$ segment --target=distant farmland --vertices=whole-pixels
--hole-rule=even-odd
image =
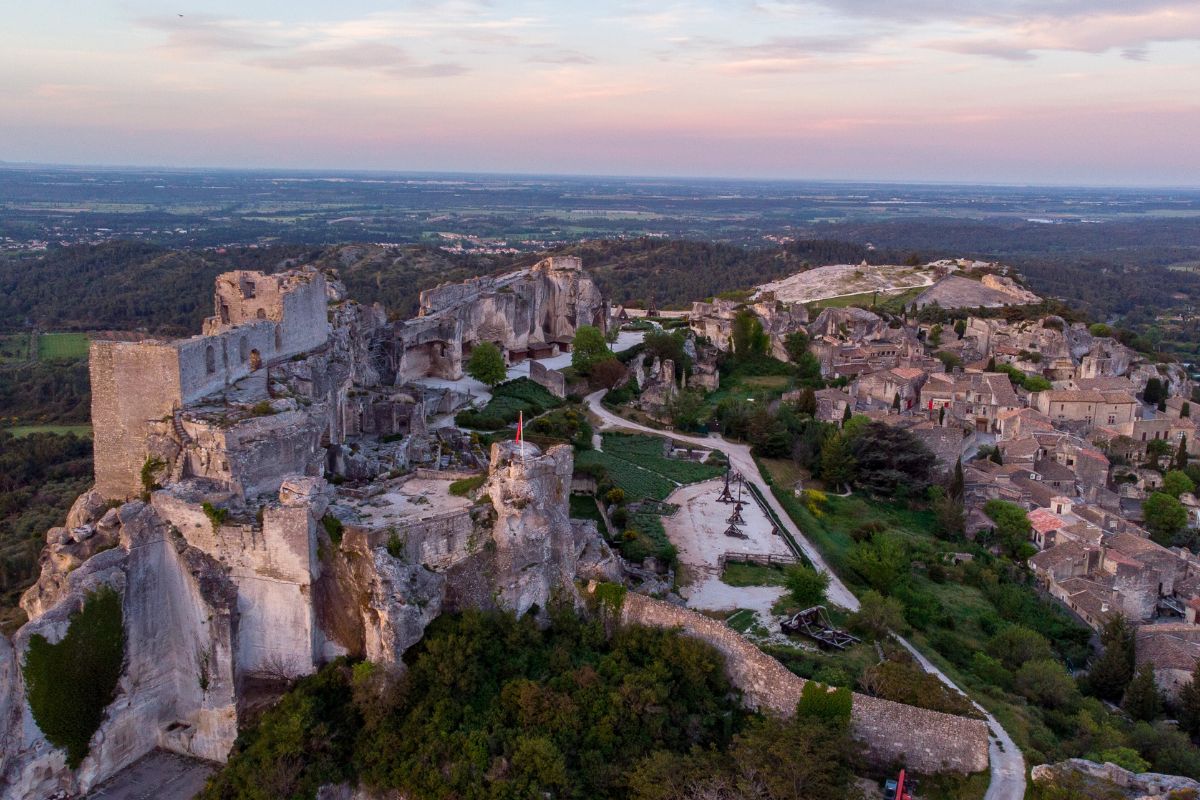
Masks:
[[[82,359],[88,357],[89,339],[85,333],[47,333],[38,335],[38,360],[65,359]]]

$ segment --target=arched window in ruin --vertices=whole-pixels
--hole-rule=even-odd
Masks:
[[[274,346],[276,351],[282,350],[282,335],[281,326],[277,324],[274,328]]]
[[[255,371],[262,367],[262,360],[259,351],[256,349],[252,349],[249,354],[250,370]]]
[[[240,363],[246,363],[249,355],[249,347],[247,339],[244,336],[239,339],[239,359]]]
[[[215,351],[213,345],[206,345],[205,356],[205,362],[206,374],[214,374],[216,370],[215,357]]]
[[[260,307],[256,312],[256,318],[260,320],[266,320],[266,314],[265,309]]]

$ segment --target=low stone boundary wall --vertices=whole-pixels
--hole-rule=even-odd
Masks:
[[[421,479],[454,481],[479,477],[483,472],[479,470],[437,470],[425,468],[417,468],[414,473],[416,477]]]
[[[852,728],[854,735],[866,745],[868,758],[880,765],[891,765],[898,762],[915,771],[927,773],[951,772],[972,773],[988,769],[988,734],[985,722],[919,708],[856,693],[853,697]],[[621,623],[661,628],[676,628],[713,646],[725,656],[727,673],[732,683],[741,689],[749,706],[787,716],[793,714],[806,681],[790,672],[777,660],[764,653],[737,632],[720,622],[683,608],[639,594],[627,593],[622,604]]]
[[[566,398],[566,387],[565,376],[559,371],[548,368],[536,361],[530,361],[529,378],[535,383],[544,387],[554,396],[560,398]]]

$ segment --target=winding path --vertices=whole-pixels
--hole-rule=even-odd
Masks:
[[[668,438],[696,446],[720,450],[729,458],[731,465],[760,490],[763,496],[792,535],[805,555],[817,569],[830,576],[828,600],[851,611],[859,609],[859,600],[829,567],[821,555],[806,538],[780,504],[760,474],[747,445],[729,442],[715,433],[705,438],[658,430],[624,419],[605,408],[600,401],[604,390],[587,395],[586,402],[589,409],[602,421],[604,429],[616,427]],[[971,702],[984,714],[989,730],[989,761],[990,781],[985,800],[1022,800],[1026,788],[1024,759],[1014,742],[994,717],[977,703]],[[966,695],[953,681],[906,640],[896,637],[925,670],[953,690]]]

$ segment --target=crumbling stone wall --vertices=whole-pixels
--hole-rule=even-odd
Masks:
[[[531,361],[529,377],[535,383],[544,387],[557,398],[566,398],[566,384],[565,377],[561,372],[546,367],[537,361]]]
[[[865,744],[869,758],[878,764],[889,765],[901,760],[910,769],[928,773],[952,771],[968,774],[988,768],[988,740],[986,724],[982,721],[926,710],[855,693],[853,697],[852,728],[855,736]],[[639,594],[629,593],[624,597],[620,622],[662,628],[676,628],[713,646],[725,656],[727,672],[732,682],[742,690],[749,706],[785,716],[794,713],[806,681],[795,675],[728,626],[687,609]]]
[[[269,327],[273,337],[278,330],[277,349],[284,356],[317,348],[325,343],[330,329],[326,308],[327,300],[327,284],[321,272],[310,268],[268,275],[257,271],[231,271],[218,276],[215,285],[214,316],[205,321],[204,334],[218,333],[233,327],[265,321],[272,323]]]

